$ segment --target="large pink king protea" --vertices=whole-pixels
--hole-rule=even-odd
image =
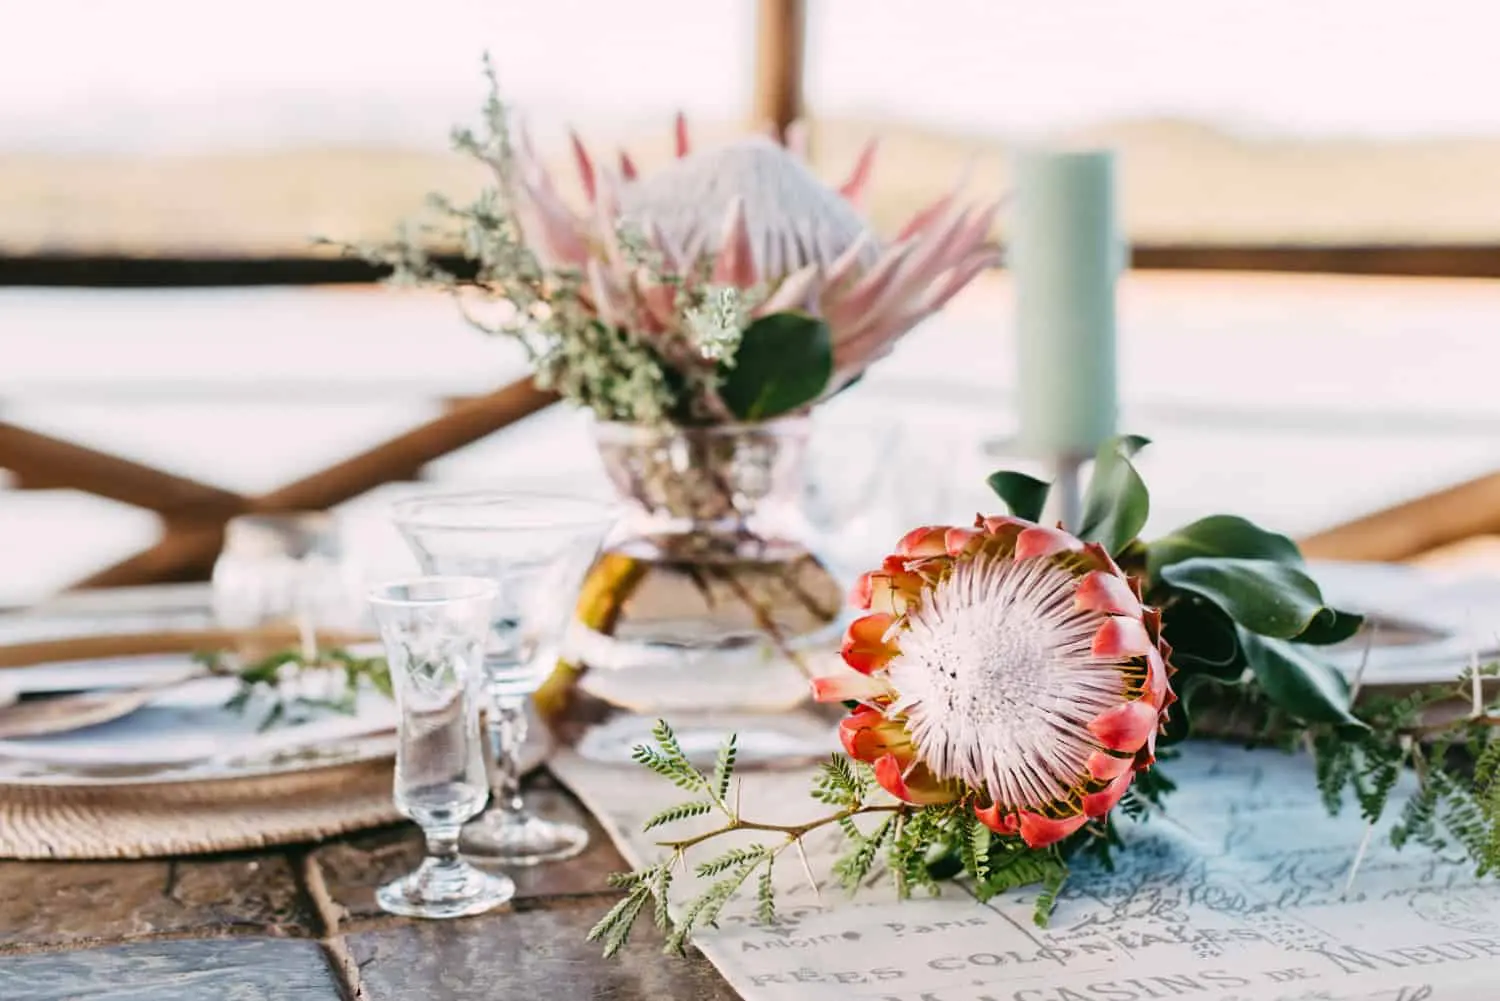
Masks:
[[[922,805],[965,800],[987,826],[1001,835],[1018,835],[1033,849],[1056,842],[1116,806],[1138,771],[1153,764],[1156,735],[1174,696],[1169,686],[1168,645],[1161,639],[1159,610],[1143,606],[1137,581],[1125,575],[1100,545],[1084,544],[1064,531],[1009,517],[978,518],[973,529],[924,527],[907,534],[880,570],[864,575],[853,597],[868,613],[851,624],[841,654],[856,673],[818,680],[815,693],[821,701],[857,701],[860,705],[841,723],[841,739],[850,756],[874,765],[877,782],[901,800]]]
[[[885,353],[906,331],[940,308],[982,270],[998,261],[998,250],[986,241],[998,207],[960,205],[958,188],[919,212],[888,244],[876,238],[857,210],[870,175],[876,147],[867,145],[847,181],[836,192],[823,185],[793,151],[758,136],[715,149],[692,152],[682,116],[677,117],[675,162],[644,176],[624,153],[617,173],[596,162],[575,135],[572,145],[589,211],[576,212],[559,193],[549,174],[524,139],[519,146],[513,196],[526,241],[544,269],[572,269],[585,275],[592,308],[605,323],[646,337],[677,332],[683,321],[676,308],[676,289],[621,248],[617,233],[624,222],[659,256],[664,275],[692,284],[702,279],[764,293],[755,315],[798,309],[823,317],[830,327],[836,373],[827,390],[831,393]]]

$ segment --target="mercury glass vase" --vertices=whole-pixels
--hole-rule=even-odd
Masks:
[[[802,465],[810,428],[804,418],[790,418],[760,423],[686,428],[600,423],[594,431],[603,466],[623,501],[625,515],[584,582],[561,666],[537,697],[539,708],[562,740],[593,761],[628,761],[633,746],[650,741],[650,729],[659,717],[671,723],[689,757],[709,762],[728,733],[737,733],[740,762],[764,765],[800,763],[836,748],[831,722],[810,699],[809,676],[827,671],[826,660],[838,643],[843,591],[824,563],[807,547],[800,509]]]

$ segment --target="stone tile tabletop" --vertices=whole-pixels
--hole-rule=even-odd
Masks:
[[[0,861],[0,1001],[443,1001],[556,998],[732,1000],[737,996],[702,957],[663,957],[654,929],[644,929],[621,956],[606,962],[582,936],[616,898],[603,879],[625,863],[592,821],[593,843],[581,857],[562,863],[509,871],[519,887],[515,903],[499,912],[458,921],[420,922],[386,915],[373,905],[374,887],[413,866],[422,853],[419,835],[409,824],[379,829],[321,844],[242,854],[134,861],[60,862]],[[547,812],[587,818],[572,798],[542,782],[533,802]]]

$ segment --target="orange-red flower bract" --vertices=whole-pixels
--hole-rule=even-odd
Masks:
[[[867,613],[850,624],[841,652],[851,671],[817,681],[814,694],[822,700],[859,702],[839,730],[847,754],[874,766],[876,780],[890,793],[916,805],[962,801],[994,832],[1038,848],[1054,843],[1109,812],[1128,790],[1137,772],[1154,763],[1155,739],[1175,698],[1170,686],[1170,648],[1162,638],[1160,612],[1142,603],[1138,582],[1126,576],[1103,548],[1054,528],[1011,517],[977,517],[973,527],[923,526],[906,534],[880,568],[861,577],[851,599]]]

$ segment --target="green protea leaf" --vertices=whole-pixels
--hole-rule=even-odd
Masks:
[[[1330,723],[1367,730],[1368,726],[1350,713],[1347,684],[1337,670],[1308,653],[1298,644],[1259,635],[1242,628],[1240,632],[1241,644],[1250,666],[1265,695],[1279,708],[1294,718],[1307,723]]]
[[[833,373],[832,335],[826,323],[808,314],[785,312],[762,316],[747,327],[731,362],[720,365],[719,395],[737,418],[750,421],[765,420],[801,409],[816,400],[826,389]]]
[[[1041,518],[1051,485],[1046,482],[1016,471],[1002,471],[991,474],[987,479],[987,484],[1007,506],[1011,515],[1035,522]]]
[[[1324,604],[1317,584],[1298,568],[1269,560],[1254,559],[1195,557],[1162,568],[1162,579],[1170,586],[1196,594],[1219,606],[1243,628],[1263,636],[1323,644],[1339,641],[1353,635],[1363,620],[1359,616],[1341,612]]]
[[[1144,482],[1129,459],[1150,442],[1142,436],[1123,435],[1106,442],[1098,450],[1093,471],[1083,502],[1080,529],[1076,534],[1080,539],[1101,543],[1112,555],[1119,553],[1137,537],[1147,521],[1149,510],[1149,494]]]
[[[1150,580],[1160,580],[1162,567],[1196,557],[1225,557],[1263,559],[1300,566],[1303,560],[1296,543],[1287,536],[1264,530],[1243,518],[1231,515],[1213,515],[1194,522],[1149,543],[1147,550],[1147,564]]]

